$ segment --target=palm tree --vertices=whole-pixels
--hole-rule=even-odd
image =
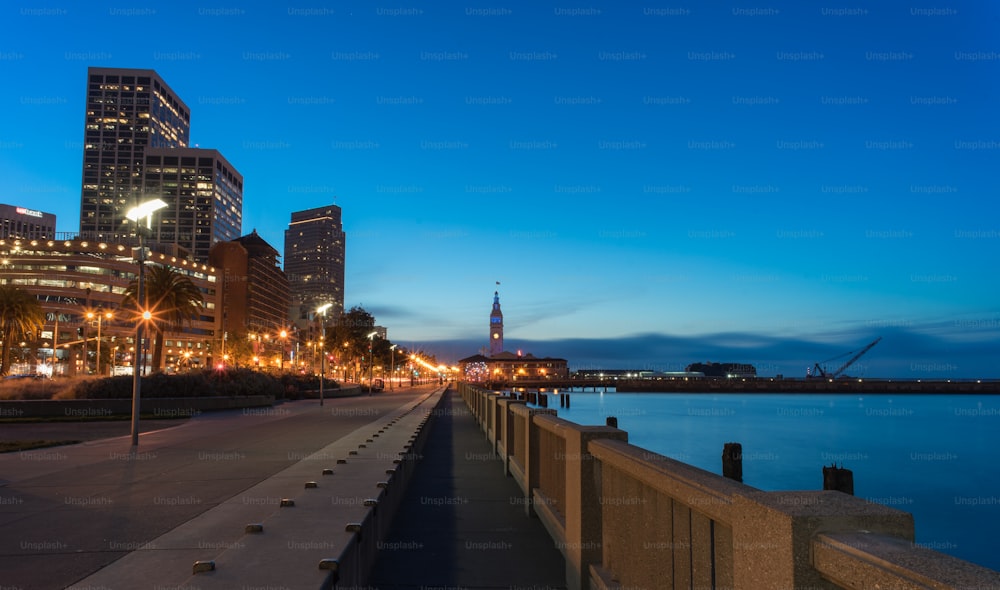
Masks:
[[[0,337],[2,337],[2,350],[0,350],[0,375],[8,375],[10,368],[10,353],[14,343],[19,341],[23,337],[34,334],[44,326],[45,313],[35,296],[12,285],[0,285]]]
[[[202,293],[187,276],[170,267],[153,265],[147,268],[145,275],[145,298],[148,303],[147,307],[152,313],[151,327],[157,334],[153,350],[152,366],[154,371],[159,371],[161,367],[164,341],[163,334],[167,329],[179,329],[184,322],[196,319],[205,302]],[[134,279],[125,292],[123,306],[134,309],[140,309],[136,302],[138,280]]]

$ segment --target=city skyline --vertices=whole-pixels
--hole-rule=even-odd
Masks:
[[[1000,377],[1000,278],[989,271],[1000,252],[1000,229],[994,220],[997,180],[988,171],[1000,146],[1000,126],[994,115],[1000,59],[991,36],[1000,8],[955,2],[933,7],[864,5],[851,9],[778,2],[767,8],[708,6],[566,8],[549,4],[374,6],[350,2],[324,8],[235,6],[123,8],[107,3],[62,8],[8,7],[0,69],[10,81],[0,119],[0,201],[58,214],[57,232],[75,232],[79,224],[81,136],[87,66],[154,69],[192,110],[190,146],[217,149],[244,175],[243,229],[279,248],[291,212],[335,204],[343,209],[343,230],[352,239],[345,270],[345,307],[364,306],[402,344],[457,360],[487,346],[490,299],[499,280],[508,349],[568,359],[571,367],[680,369],[692,362],[754,362],[762,375],[802,376],[811,364],[884,338],[859,364],[865,377]],[[87,31],[142,26],[149,40]]]

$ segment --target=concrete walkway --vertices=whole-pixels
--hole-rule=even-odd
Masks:
[[[206,413],[164,430],[143,431],[137,452],[132,449],[129,436],[0,455],[0,588],[62,588],[78,584],[80,588],[149,589],[174,587],[191,577],[193,560],[214,559],[241,540],[246,523],[265,521],[280,499],[318,490],[303,490],[304,481],[323,478],[320,468],[349,455],[368,440],[403,439],[394,445],[392,459],[411,436],[397,418],[428,397],[434,387],[422,387],[398,393],[330,400],[321,408],[316,399],[289,403],[271,408]],[[151,564],[131,571],[126,567],[140,558],[152,558]],[[372,436],[393,420],[392,436]],[[214,516],[232,509],[234,522]],[[309,572],[320,574],[315,559],[309,565]],[[337,472],[337,483],[350,474]],[[375,495],[375,482],[367,482]],[[433,401],[425,402],[428,414]],[[354,469],[359,460],[345,466]],[[383,466],[380,479],[387,478]]]
[[[359,555],[359,539],[374,538],[378,523],[373,521],[368,500],[377,503],[379,513],[390,500],[385,496],[395,488],[396,472],[404,467],[399,461],[440,396],[441,387],[381,416],[376,422],[361,427],[250,488],[151,541],[71,587],[71,589],[160,590],[167,588],[213,589],[256,588],[279,589],[330,587],[330,572],[319,567],[321,560],[339,561],[336,579],[357,578],[359,569],[367,569],[373,563],[370,556]],[[213,563],[211,569],[197,574],[192,566],[196,561]],[[358,522],[359,531],[344,527]],[[247,529],[249,523],[259,527],[259,532]],[[374,402],[387,396],[365,398]],[[337,588],[352,586],[338,583]]]
[[[433,415],[424,454],[411,480],[385,542],[381,543],[370,585],[381,590],[432,588],[497,589],[525,588],[553,590],[565,587],[565,561],[539,520],[526,516],[522,492],[513,479],[504,476],[502,466],[468,409],[456,392],[449,390]]]

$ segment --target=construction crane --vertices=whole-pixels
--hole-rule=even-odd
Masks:
[[[806,376],[830,379],[835,379],[841,376],[843,372],[865,354],[869,350],[877,344],[882,338],[878,337],[855,354],[852,351],[814,364],[814,373]],[[841,358],[852,354],[854,355],[835,371],[831,372],[827,372],[821,365]]]

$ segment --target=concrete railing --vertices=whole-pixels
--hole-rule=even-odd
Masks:
[[[631,589],[690,588],[749,590],[808,588],[813,589],[863,588],[1000,589],[1000,573],[914,545],[913,515],[836,491],[765,492],[629,444],[625,431],[605,426],[581,426],[554,416],[554,411],[537,409],[463,382],[458,389],[492,441],[508,474],[512,475],[523,490],[527,512],[538,516],[565,557],[568,589]]]

